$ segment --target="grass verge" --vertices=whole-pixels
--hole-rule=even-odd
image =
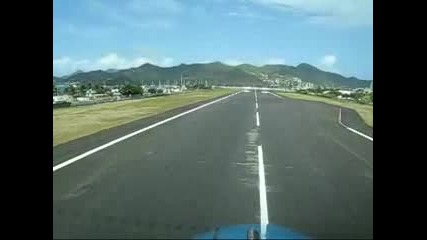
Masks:
[[[296,99],[312,101],[316,101],[347,108],[355,110],[361,117],[367,125],[373,127],[373,106],[371,105],[365,105],[347,101],[346,100],[342,100],[332,99],[315,96],[295,93],[276,92],[276,94],[286,97]]]
[[[191,104],[221,96],[230,94],[237,90],[225,89],[217,89],[213,90],[197,90],[177,95],[165,96],[153,98],[134,100],[93,105],[55,109],[53,111],[53,146],[63,143],[107,129],[164,112]]]

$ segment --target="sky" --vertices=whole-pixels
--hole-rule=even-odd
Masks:
[[[53,15],[53,76],[62,76],[79,70],[88,71],[92,70],[121,69],[140,66],[145,63],[149,63],[164,67],[178,65],[182,63],[204,63],[218,61],[231,65],[247,63],[259,66],[267,64],[283,64],[295,66],[301,63],[308,63],[326,71],[336,72],[347,77],[353,76],[363,79],[373,79],[373,0],[54,0]]]

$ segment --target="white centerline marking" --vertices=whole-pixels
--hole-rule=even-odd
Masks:
[[[131,133],[111,141],[107,143],[86,152],[68,160],[61,163],[53,167],[53,172],[54,172],[77,161],[97,152],[122,141],[153,128],[183,116],[190,113],[198,110],[228,98],[233,96],[242,92],[243,91],[239,91],[239,92],[226,96],[208,103],[201,105],[197,107],[171,117],[156,123],[144,128]]]
[[[255,101],[257,104],[257,93],[255,89]]]
[[[259,174],[259,185],[260,207],[260,221],[261,239],[266,239],[266,229],[269,222],[268,215],[267,198],[266,191],[265,172],[263,158],[263,152],[262,145],[261,145],[259,146],[258,146]]]
[[[258,128],[260,125],[259,114],[260,113],[256,112],[256,124]]]
[[[341,125],[348,130],[353,132],[371,141],[373,141],[373,138],[356,130],[349,127],[342,123],[341,118],[342,120],[341,113],[341,107],[339,110],[339,114],[338,121],[340,125]]]
[[[258,109],[258,103],[256,101],[256,105],[255,103],[256,106],[256,109]]]

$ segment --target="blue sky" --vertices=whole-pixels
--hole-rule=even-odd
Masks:
[[[187,63],[221,61],[230,65],[248,63],[256,65],[273,64],[297,65],[303,61],[324,70],[365,79],[373,79],[373,0],[54,0],[53,19],[53,75],[60,76],[79,70],[89,71],[99,69],[136,67],[148,62],[161,66],[170,66]]]

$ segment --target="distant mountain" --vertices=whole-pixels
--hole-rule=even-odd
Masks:
[[[139,84],[143,82],[147,84],[153,83],[157,85],[160,80],[163,83],[171,82],[169,83],[179,82],[182,74],[184,80],[188,82],[205,81],[209,81],[209,84],[218,85],[245,86],[268,86],[268,80],[280,79],[280,81],[288,79],[297,78],[304,82],[310,82],[318,86],[335,87],[347,87],[351,88],[370,87],[370,81],[361,80],[354,77],[347,78],[339,74],[323,71],[311,65],[304,63],[300,64],[296,67],[284,65],[266,65],[259,67],[248,64],[243,64],[236,66],[232,66],[226,65],[220,62],[213,62],[204,64],[183,64],[171,67],[161,67],[147,63],[138,67],[134,68],[119,70],[114,69],[90,71],[91,72],[76,72],[66,77],[57,78],[55,76],[54,80],[65,82],[76,82],[113,85],[118,84],[126,84],[128,83]]]
[[[361,88],[370,87],[370,81],[366,81],[362,80],[352,77],[347,78],[342,76],[336,73],[327,72],[316,68],[308,64],[302,63],[304,64],[300,64],[296,67],[296,71],[295,75],[302,79],[306,80],[315,84],[319,84],[328,86],[339,87]]]
[[[66,75],[62,77],[61,78],[65,79],[77,74],[84,73],[82,70],[76,70],[76,71],[70,74]]]
[[[53,76],[53,81],[54,83],[63,81],[64,80],[58,77]]]
[[[110,73],[114,73],[120,70],[114,69],[107,69],[106,72]]]

